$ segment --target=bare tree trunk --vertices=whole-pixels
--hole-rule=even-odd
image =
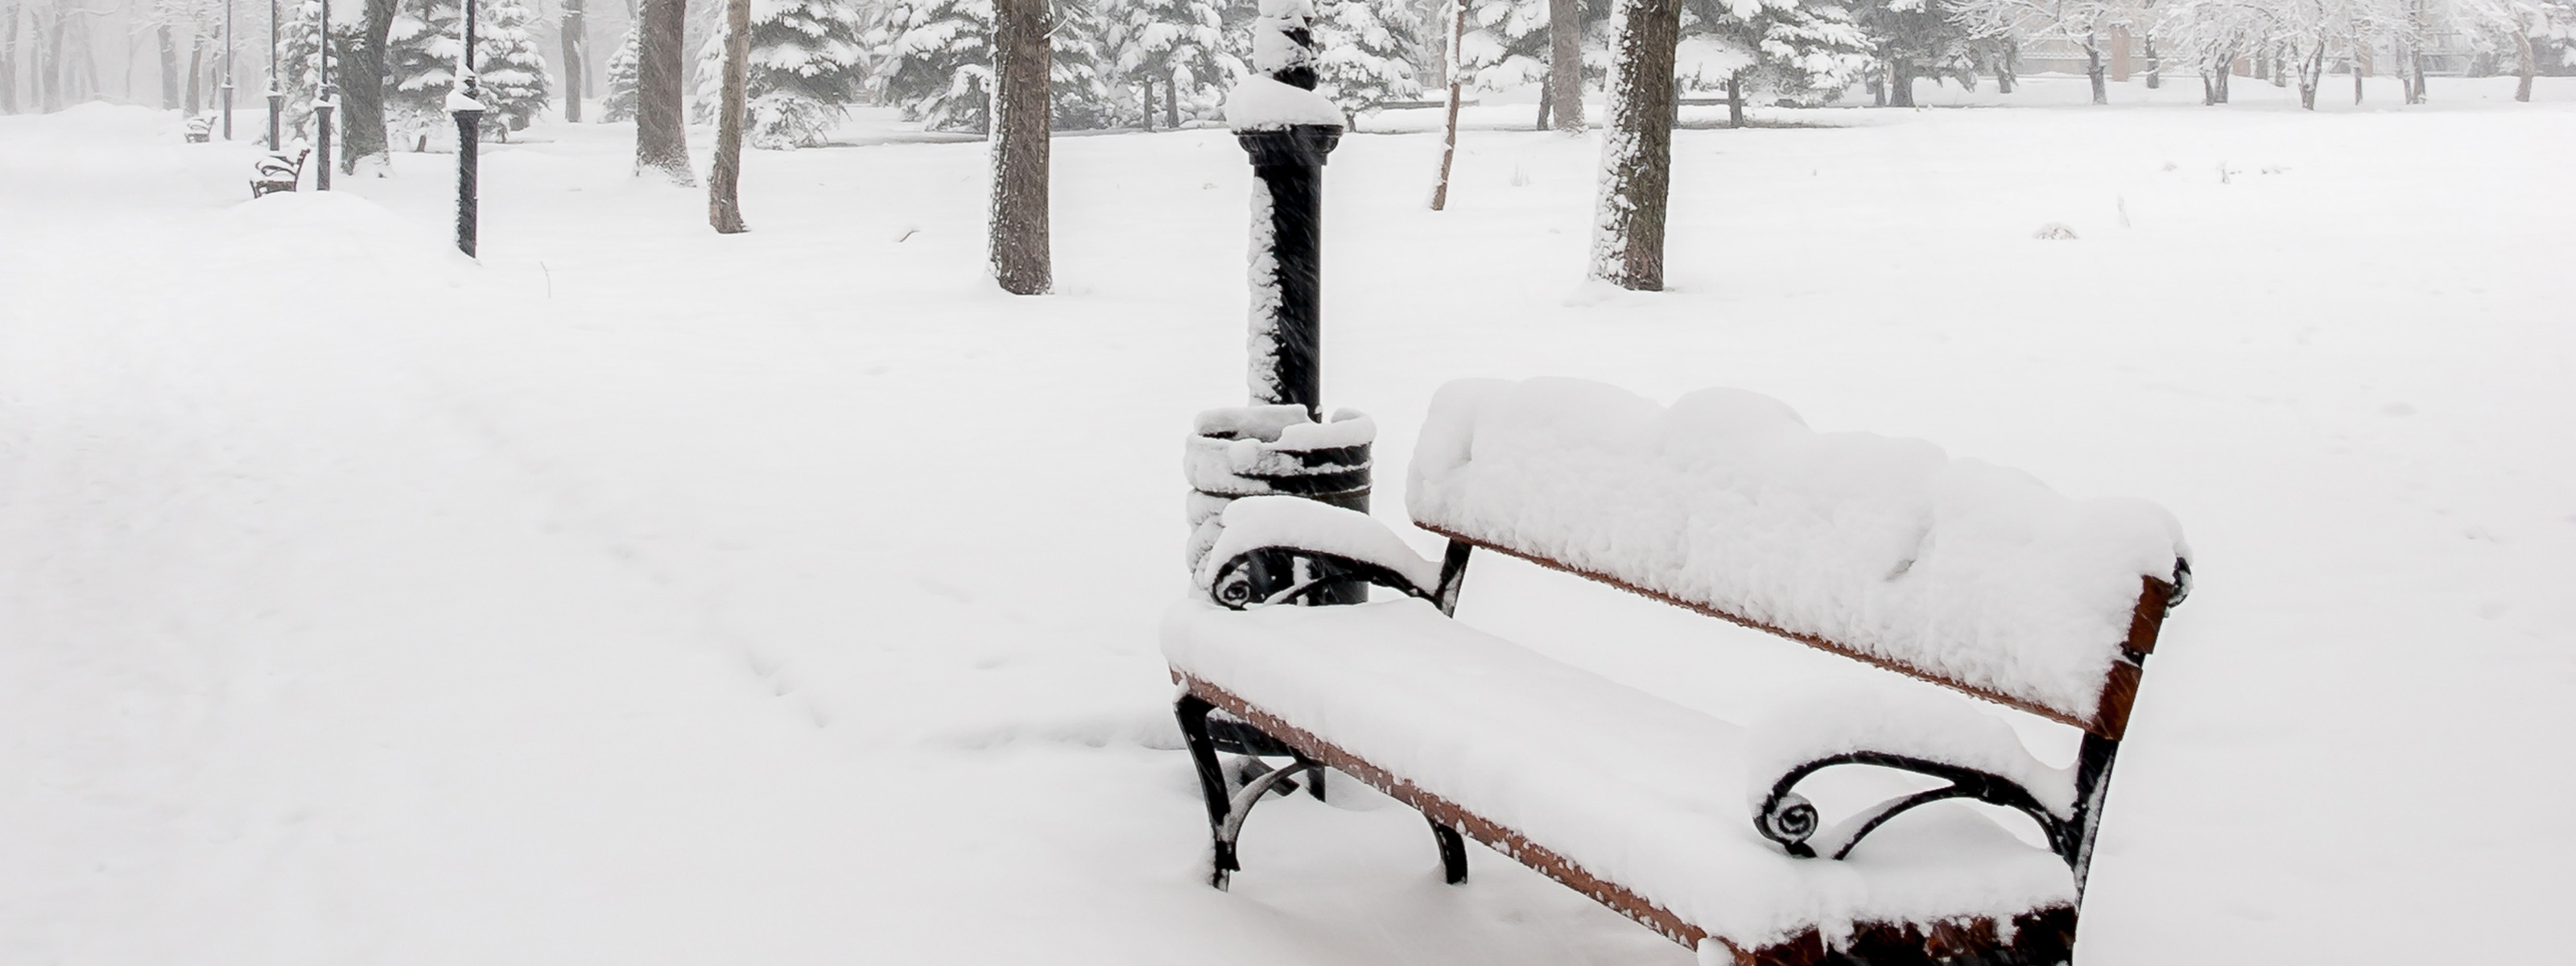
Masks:
[[[2107,105],[2107,92],[2105,80],[2105,68],[2099,46],[2093,33],[2088,32],[2084,41],[2084,47],[2087,57],[2087,73],[2093,105]]]
[[[1887,72],[1888,77],[1886,106],[1911,108],[1917,106],[1913,94],[1916,67],[1910,55],[1899,52],[1889,58]]]
[[[1156,130],[1155,114],[1157,103],[1150,76],[1140,78],[1138,83],[1141,111],[1141,127],[1149,132]]]
[[[20,32],[20,10],[17,0],[0,0],[0,114],[13,114],[17,112],[18,37]]]
[[[176,109],[180,107],[179,90],[180,75],[174,38],[171,25],[166,20],[156,25],[159,58],[161,95],[164,109]]]
[[[637,72],[636,169],[639,174],[648,171],[661,174],[675,184],[685,186],[696,184],[687,153],[684,108],[685,66],[683,52],[687,0],[644,0],[640,13]]]
[[[1625,19],[1617,44],[1617,58],[1593,240],[1591,275],[1632,290],[1659,291],[1663,286],[1663,248],[1669,193],[1675,61],[1680,11],[1678,0],[1624,0]]]
[[[992,181],[989,252],[994,277],[1005,291],[1022,295],[1044,294],[1051,289],[1051,251],[1049,233],[1050,19],[1047,0],[997,0],[995,5],[994,62],[995,88],[991,136]]]
[[[1744,125],[1743,79],[1747,68],[1731,72],[1728,77],[1726,88],[1729,111],[1729,128],[1741,129]]]
[[[1579,132],[1585,128],[1582,99],[1580,0],[1547,0],[1550,19],[1550,64],[1547,82],[1547,99],[1556,131]]]
[[[202,111],[201,90],[201,80],[204,45],[201,38],[192,29],[188,57],[188,71],[184,98],[184,111],[187,116],[194,117]]]
[[[2299,67],[2299,91],[2303,109],[2313,111],[2324,70],[2325,39],[2319,36],[2311,53]]]
[[[339,117],[341,153],[340,171],[354,174],[359,159],[389,154],[384,105],[386,43],[397,8],[397,0],[366,0],[360,25],[360,35],[340,56],[339,88],[341,92]]]
[[[740,210],[738,195],[744,122],[747,111],[747,85],[750,21],[750,0],[726,0],[725,51],[718,118],[717,140],[708,184],[710,225],[720,234],[742,233],[748,229]]]
[[[2530,102],[2536,71],[2536,55],[2529,28],[2518,26],[2515,35],[2518,53],[2518,84],[2515,96],[2517,102]]]
[[[2018,42],[2008,38],[2003,41],[2000,58],[1995,71],[1999,93],[2007,95],[2014,93],[2017,81]]]
[[[1180,127],[1177,104],[1177,82],[1167,78],[1164,83],[1165,95],[1166,127],[1176,130]]]
[[[38,86],[40,110],[46,114],[62,110],[61,68],[64,33],[70,15],[57,7],[51,13],[50,21],[40,26],[45,41],[31,76]]]
[[[2428,98],[2427,82],[2424,63],[2425,59],[2421,49],[2415,49],[2410,52],[2409,68],[2412,80],[2412,95],[2409,103],[2420,104],[2425,103]]]
[[[2149,35],[2144,40],[2145,54],[2148,61],[2148,69],[2145,79],[2145,86],[2149,89],[2161,89],[2161,61],[2155,49],[2153,37]]]
[[[1443,59],[1447,66],[1448,80],[1444,144],[1438,176],[1429,208],[1434,211],[1444,210],[1451,178],[1457,137],[1463,74],[1458,64],[1463,38],[1466,13],[1464,0],[1452,0],[1453,14],[1452,27]]]
[[[584,0],[564,0],[560,31],[562,55],[564,118],[568,123],[579,123],[585,91],[588,40]]]

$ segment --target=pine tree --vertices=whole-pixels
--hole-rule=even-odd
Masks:
[[[992,0],[897,0],[868,36],[880,102],[898,106],[906,119],[921,122],[928,130],[988,132],[993,79],[992,40],[994,25]],[[1086,127],[1108,123],[1111,99],[1096,66],[1100,49],[1098,24],[1089,5],[1077,2],[1058,2],[1053,12],[1049,77],[1052,116],[1057,127]]]
[[[321,46],[319,34],[320,0],[301,0],[283,11],[285,21],[280,28],[279,82],[283,100],[283,124],[290,137],[312,138],[313,105],[317,92]],[[361,26],[355,17],[335,9],[331,32],[333,36],[329,75],[334,85],[344,83],[344,52],[359,36]]]
[[[849,105],[865,95],[866,29],[857,5],[829,0],[783,0],[777,5],[756,5],[752,13],[747,94],[749,99],[747,133],[752,146],[771,149],[820,146]],[[697,79],[697,117],[703,122],[713,122],[723,75],[725,33],[717,30],[701,50]]]
[[[1740,125],[1743,100],[1750,92],[1811,101],[1831,101],[1871,67],[1873,42],[1840,8],[1796,5],[1794,0],[1763,0],[1747,8],[1725,0],[1690,0],[1685,5],[1675,76],[1684,87],[1694,90],[1724,90],[1729,92],[1736,124]]]
[[[603,120],[609,122],[632,121],[636,114],[636,79],[638,56],[638,33],[635,24],[630,23],[619,46],[608,62],[608,77],[600,105]]]
[[[1149,98],[1158,86],[1162,92],[1162,109],[1169,123],[1178,124],[1184,115],[1193,117],[1215,110],[1234,81],[1246,72],[1241,55],[1229,41],[1235,32],[1226,29],[1223,5],[1215,0],[1121,0],[1108,16],[1107,45],[1116,74],[1146,86]]]
[[[548,65],[529,28],[535,14],[523,0],[479,0],[475,68],[478,75],[478,98],[487,109],[482,128],[506,141],[508,132],[522,130],[548,106],[550,87]]]
[[[452,129],[444,101],[454,86],[458,52],[462,42],[462,7],[450,1],[418,6],[395,19],[388,41],[389,114],[415,145],[423,136]],[[523,129],[548,103],[549,82],[547,66],[527,27],[532,15],[522,0],[478,0],[476,68],[480,76],[480,99],[487,110],[481,129],[487,137],[505,141],[509,132]]]
[[[1340,0],[1319,5],[1319,18],[1311,25],[1318,49],[1318,90],[1352,115],[1388,101],[1419,97],[1421,89],[1413,74],[1412,61],[1421,43],[1421,25],[1404,0]]]
[[[918,121],[931,130],[984,132],[988,127],[992,82],[991,39],[993,28],[991,0],[897,0],[888,9],[885,20],[869,35],[876,58],[880,101],[898,106],[906,119]]]

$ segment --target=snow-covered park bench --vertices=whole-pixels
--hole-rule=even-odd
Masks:
[[[211,141],[216,121],[213,115],[199,115],[190,117],[184,122],[184,139],[186,143],[207,143]]]
[[[298,142],[286,150],[270,153],[256,163],[251,185],[252,194],[255,199],[270,193],[297,191],[300,182],[301,169],[310,153],[310,148]]]
[[[2022,473],[1947,455],[1924,441],[1811,431],[1782,403],[1735,389],[1696,392],[1668,408],[1609,386],[1568,380],[1465,381],[1441,389],[1408,469],[1407,506],[1416,524],[1450,541],[1442,561],[1425,560],[1368,515],[1291,496],[1253,496],[1229,504],[1195,574],[1203,594],[1166,617],[1163,650],[1183,690],[1176,711],[1204,788],[1215,844],[1213,884],[1226,887],[1248,811],[1293,775],[1330,766],[1420,810],[1431,822],[1448,882],[1465,880],[1467,835],[1688,946],[1709,963],[2061,962],[2070,959],[2079,903],[2112,763],[2164,616],[2188,591],[2187,553],[2172,517],[2142,500],[2064,498]],[[2081,749],[2071,768],[2043,764],[2001,718],[1939,691],[1884,685],[1868,697],[1793,701],[1743,727],[1605,679],[1450,619],[1474,549],[1500,551],[2080,729]],[[1801,790],[1810,775],[1844,764],[1916,773],[1906,791],[1826,827]],[[1253,729],[1284,766],[1230,782],[1217,754],[1222,730]],[[1359,578],[1401,592],[1397,599],[1343,606],[1288,606],[1335,579]],[[2027,815],[2037,836],[2014,835],[2010,813],[1953,808],[1886,825],[1914,807],[1955,797]]]

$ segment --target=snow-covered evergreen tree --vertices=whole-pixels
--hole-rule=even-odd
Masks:
[[[1467,33],[1461,41],[1460,67],[1469,85],[1488,90],[1497,90],[1541,82],[1547,76],[1550,51],[1548,0],[1468,0]],[[1586,77],[1598,77],[1604,72],[1613,21],[1611,0],[1582,0],[1579,20],[1583,23]]]
[[[535,14],[523,0],[479,0],[475,65],[478,76],[478,98],[487,109],[482,128],[506,141],[507,132],[522,130],[548,105],[550,89],[548,66],[529,28]]]
[[[283,10],[284,20],[280,29],[279,68],[285,130],[298,133],[288,135],[312,138],[313,103],[317,92],[321,46],[319,28],[321,8],[319,0],[300,0]],[[330,28],[333,36],[329,76],[335,86],[344,82],[343,53],[362,36],[358,18],[336,11]]]
[[[608,61],[608,77],[600,105],[602,120],[609,122],[631,121],[635,119],[637,107],[637,76],[639,53],[639,33],[635,24],[630,23],[619,46]]]
[[[990,0],[895,0],[882,21],[868,33],[880,102],[899,107],[907,119],[918,121],[931,130],[983,132],[989,131],[992,70],[993,9]],[[1055,5],[1050,80],[1054,124],[1059,127],[1095,126],[1107,122],[1110,105],[1109,91],[1098,69],[1098,27],[1089,5],[1061,0]]]
[[[1738,98],[1791,99],[1819,102],[1831,101],[1872,67],[1873,41],[1838,7],[1797,5],[1794,0],[1759,0],[1742,4],[1726,0],[1693,0],[1684,4],[1683,38],[1676,55],[1676,78],[1687,90],[1730,91]]]
[[[1406,0],[1333,0],[1320,4],[1312,29],[1318,49],[1318,90],[1352,115],[1389,101],[1417,98],[1422,90],[1411,67],[1422,42],[1422,27]]]
[[[1117,95],[1112,87],[1111,52],[1099,6],[1092,0],[1054,0],[1052,11],[1050,86],[1052,126],[1057,129],[1096,129],[1117,124]]]
[[[1116,75],[1148,88],[1148,96],[1158,98],[1161,106],[1154,109],[1170,124],[1211,112],[1221,104],[1225,92],[1246,70],[1239,45],[1226,28],[1224,3],[1219,0],[1116,0],[1108,16],[1107,43]]]
[[[866,82],[866,30],[860,6],[846,0],[756,0],[752,8],[748,70],[746,137],[753,146],[770,149],[820,146],[850,104],[863,96]],[[698,114],[702,121],[712,121],[721,86],[726,36],[722,29],[711,32],[701,51],[696,79]]]

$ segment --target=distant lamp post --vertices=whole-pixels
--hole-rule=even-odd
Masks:
[[[234,139],[233,118],[233,97],[235,89],[234,72],[234,5],[232,0],[226,0],[225,11],[223,79],[221,86],[223,109],[222,131],[224,139],[228,141]]]
[[[279,13],[277,0],[270,0],[270,16],[271,38],[268,76],[265,92],[269,107],[268,130],[269,150],[273,152],[282,150],[281,131],[282,109],[284,96],[279,84],[278,73],[279,31]]]
[[[477,257],[479,227],[478,220],[479,124],[486,108],[479,100],[480,90],[474,67],[474,53],[476,42],[476,4],[471,0],[464,0],[463,45],[459,58],[456,84],[448,95],[445,106],[455,119],[459,141],[457,184],[456,241],[458,249],[469,257]]]
[[[329,35],[329,0],[321,0],[318,41],[318,94],[315,106],[316,126],[316,144],[321,164],[316,173],[316,191],[327,191],[331,189],[333,121],[336,104],[336,88],[330,82],[331,45]]]

